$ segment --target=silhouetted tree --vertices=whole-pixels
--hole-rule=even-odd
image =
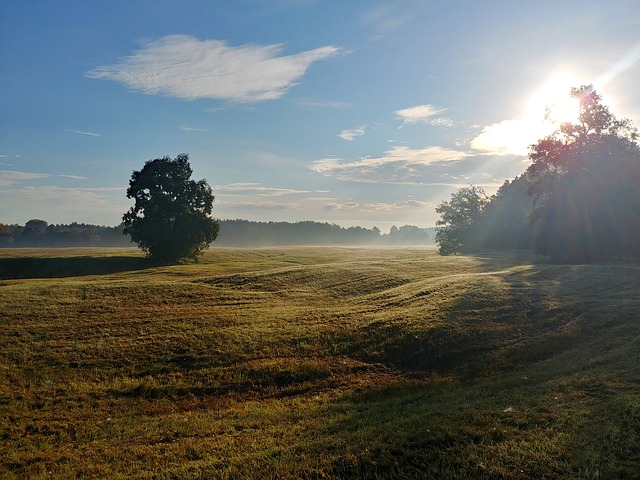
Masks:
[[[46,233],[48,224],[46,221],[38,219],[32,219],[27,221],[24,227],[20,233],[20,242],[25,246],[44,246]]]
[[[406,225],[399,227],[393,226],[390,230],[389,234],[384,237],[385,243],[392,245],[423,245],[432,242],[430,235],[426,229],[410,225]]]
[[[590,85],[571,89],[571,95],[579,101],[579,120],[575,123],[563,123],[550,135],[531,146],[529,157],[533,162],[527,171],[529,182],[528,190],[536,205],[530,217],[531,223],[538,224],[539,230],[535,243],[535,250],[558,261],[587,262],[610,256],[638,255],[640,250],[640,149],[637,143],[639,133],[628,119],[618,120],[601,102],[601,98]]]
[[[510,181],[506,180],[496,193],[491,197],[474,229],[474,241],[481,250],[530,250],[533,246],[533,240],[536,233],[537,227],[530,224],[528,220],[533,208],[533,203],[528,194],[527,174],[523,174]]]
[[[15,240],[13,236],[14,227],[10,225],[0,223],[0,246],[10,246]]]
[[[167,157],[147,161],[141,171],[133,171],[126,197],[135,199],[135,205],[123,217],[124,231],[142,249],[158,260],[171,262],[183,259],[195,260],[217,237],[220,225],[210,217],[214,199],[211,188],[204,179],[199,181],[190,180],[192,173],[187,154],[180,154],[174,159]]]
[[[488,198],[481,187],[470,186],[461,189],[451,195],[451,200],[440,203],[436,208],[436,212],[441,215],[441,219],[436,222],[437,227],[436,240],[441,255],[447,255],[470,252],[474,247],[474,231],[488,202]]]

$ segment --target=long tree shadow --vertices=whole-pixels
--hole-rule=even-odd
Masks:
[[[371,359],[404,372],[422,371],[428,380],[385,385],[380,384],[344,397],[321,414],[329,419],[325,435],[345,447],[335,449],[329,471],[331,478],[568,478],[579,472],[581,478],[600,478],[599,470],[607,472],[602,478],[636,478],[640,427],[628,418],[637,418],[637,376],[640,365],[629,352],[637,352],[637,313],[640,270],[636,264],[558,265],[541,262],[519,262],[502,255],[479,257],[481,273],[443,312],[442,324],[419,331],[402,323],[375,322],[359,332],[348,354],[369,358],[360,352],[375,352]]]
[[[94,275],[101,275],[129,271],[142,270],[159,265],[150,258],[134,256],[106,256],[102,257],[86,256],[58,257],[44,257],[26,256],[23,257],[0,258],[0,280],[36,278],[57,278]]]

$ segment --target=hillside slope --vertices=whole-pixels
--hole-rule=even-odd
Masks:
[[[252,250],[214,249],[197,265],[156,267],[127,250],[4,250],[0,255],[0,414],[1,477],[16,478],[333,478],[633,478],[640,469],[640,323],[640,267],[636,264],[550,265],[508,255],[441,257],[426,249],[295,248]]]

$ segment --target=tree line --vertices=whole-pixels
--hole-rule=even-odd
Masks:
[[[617,119],[602,102],[600,95],[590,85],[571,89],[571,94],[579,103],[578,121],[559,124],[554,132],[530,146],[529,157],[532,162],[525,172],[511,181],[506,181],[494,196],[488,197],[481,188],[473,186],[462,188],[435,209],[440,215],[436,240],[440,253],[446,255],[487,250],[529,249],[556,262],[581,263],[598,261],[609,258],[640,258],[640,149],[637,130],[628,119]]]
[[[82,223],[60,224],[54,225],[39,219],[33,219],[26,222],[24,226],[15,224],[11,225],[0,223],[0,247],[108,247],[112,246],[116,247],[129,246],[132,239],[123,235],[124,226],[101,226]]]
[[[413,245],[430,245],[434,243],[435,231],[431,228],[424,228],[408,225],[397,227],[393,226],[388,233],[382,233],[378,228],[344,227],[324,222],[307,221],[297,222],[262,222],[239,219],[217,220],[220,227],[216,245],[227,247],[253,247],[299,245],[340,245],[349,246],[368,245],[372,246]],[[31,219],[24,225],[16,225],[0,224],[0,247],[122,247],[131,246],[131,235],[124,234],[125,224],[117,226],[101,226],[81,223],[61,224],[48,224],[45,220]]]

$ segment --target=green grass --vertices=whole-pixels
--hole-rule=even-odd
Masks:
[[[640,267],[636,264],[550,265],[511,255],[440,257],[430,249],[289,248],[253,250],[211,249],[197,265],[155,266],[133,249],[0,250],[0,478],[280,479],[365,478],[378,479],[407,478],[585,479],[640,478]]]

